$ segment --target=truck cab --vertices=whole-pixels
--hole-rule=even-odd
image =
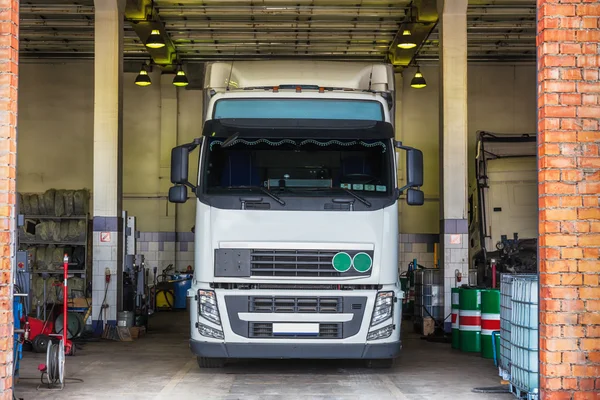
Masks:
[[[190,191],[196,204],[194,279],[190,290],[191,348],[201,367],[220,366],[230,358],[354,358],[391,363],[400,350],[401,300],[404,295],[398,282],[398,197],[405,192],[409,204],[422,205],[423,161],[421,152],[394,141],[393,112],[393,72],[390,65],[363,63],[259,61],[208,64],[205,79],[207,104],[201,138],[172,150],[170,202],[186,202]],[[198,179],[192,185],[188,177],[189,152],[199,149]],[[407,186],[397,187],[398,150],[405,151]]]

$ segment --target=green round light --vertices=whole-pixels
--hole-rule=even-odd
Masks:
[[[353,259],[353,265],[355,269],[359,272],[363,273],[368,271],[371,269],[372,265],[372,260],[371,256],[366,253],[362,252],[360,252],[355,255]]]
[[[352,259],[348,253],[343,252],[339,252],[334,256],[332,260],[332,264],[335,270],[339,272],[345,272],[349,270],[351,268],[352,264]]]

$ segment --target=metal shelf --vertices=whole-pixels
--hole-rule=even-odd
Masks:
[[[79,240],[61,240],[57,241],[49,240],[37,240],[34,236],[25,234],[21,228],[19,229],[18,240],[18,244],[20,248],[24,249],[29,246],[41,246],[76,247],[80,251],[83,247],[83,270],[81,263],[68,263],[78,269],[71,269],[67,272],[69,277],[83,278],[86,288],[90,277],[87,269],[88,265],[89,228],[90,222],[89,215],[76,215],[59,217],[52,215],[22,215],[23,220],[31,220],[36,225],[45,221],[69,221],[67,220],[85,221],[85,235],[80,236]],[[33,269],[28,272],[28,282],[30,287],[33,287],[35,280],[42,279],[44,274],[52,277],[52,279],[61,279],[65,272],[61,269],[54,270],[43,270]],[[44,301],[50,304],[45,298]]]
[[[48,215],[24,215],[25,220],[26,219],[50,219],[71,220],[87,220],[89,216],[85,215],[69,216],[62,216],[60,217]]]
[[[21,245],[46,245],[67,246],[86,246],[87,242],[80,242],[58,241],[38,241],[20,240],[19,243]]]
[[[63,275],[65,271],[59,270],[33,270],[32,273],[36,274],[40,274],[44,273],[52,275]],[[69,269],[68,274],[84,274],[87,272],[84,270],[70,270]]]

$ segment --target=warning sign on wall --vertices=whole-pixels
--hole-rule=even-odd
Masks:
[[[454,245],[458,245],[461,244],[461,235],[459,234],[454,234],[450,235],[450,244]]]
[[[100,237],[100,241],[103,242],[110,242],[111,240],[111,233],[109,232],[101,232]]]

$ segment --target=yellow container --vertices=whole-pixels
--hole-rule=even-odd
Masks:
[[[159,290],[156,295],[156,307],[159,309],[172,309],[174,305],[174,291],[172,290]]]

